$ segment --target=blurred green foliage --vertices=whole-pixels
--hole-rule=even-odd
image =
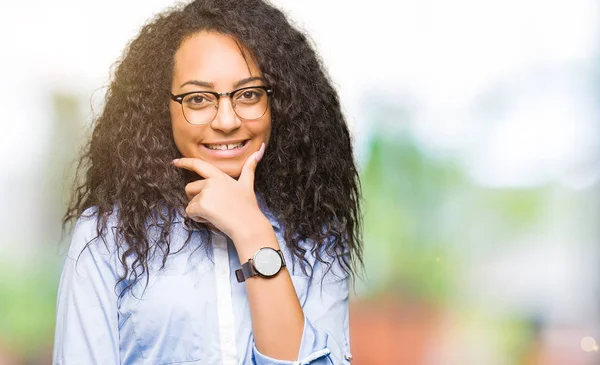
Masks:
[[[0,261],[0,313],[4,314],[0,318],[0,343],[18,357],[27,358],[49,348],[53,337],[55,320],[55,308],[56,294],[59,277],[59,273],[56,256],[45,260],[40,260],[35,265],[12,262]]]
[[[371,141],[370,155],[362,174],[365,220],[366,267],[369,278],[369,292],[373,294],[392,291],[399,291],[405,296],[437,301],[445,297],[452,270],[453,260],[446,246],[447,241],[451,239],[451,228],[445,224],[444,204],[448,197],[456,193],[464,184],[464,178],[459,168],[450,161],[437,161],[428,157],[408,135],[401,135],[391,140],[376,134]]]
[[[65,210],[74,172],[75,160],[83,139],[84,118],[80,108],[82,99],[76,95],[55,92],[50,95],[52,108],[51,131],[48,135],[48,150],[40,164],[40,169],[24,179],[21,184],[32,184],[32,194],[26,198],[35,201],[35,217],[30,224],[33,228],[25,236],[29,242],[23,242],[24,252],[31,252],[22,258],[12,259],[0,258],[0,338],[0,356],[3,349],[8,349],[12,355],[20,359],[30,359],[45,355],[38,355],[51,349],[55,322],[55,306],[61,265],[66,248],[61,243],[61,220]],[[13,237],[4,237],[8,242],[19,242],[23,238],[19,236],[17,231]],[[11,247],[20,245],[11,243]]]
[[[475,185],[469,178],[460,163],[449,155],[443,158],[428,154],[409,134],[404,132],[392,135],[376,132],[370,142],[370,153],[361,175],[363,187],[365,235],[365,261],[369,286],[362,291],[371,295],[393,292],[402,297],[437,303],[448,300],[456,283],[459,268],[468,263],[469,251],[489,248],[525,233],[541,221],[549,192],[544,188],[519,189],[497,188],[488,188]]]
[[[473,265],[472,257],[481,257],[481,253],[495,249],[543,224],[548,205],[547,201],[551,190],[544,187],[514,189],[483,187],[473,183],[460,163],[448,154],[442,158],[429,154],[407,131],[393,134],[377,132],[371,138],[368,158],[361,173],[364,201],[365,257],[367,280],[362,283],[361,294],[375,299],[392,295],[404,302],[416,302],[435,311],[440,310],[455,320],[454,336],[478,336],[480,345],[489,346],[488,353],[495,352],[510,364],[522,363],[534,340],[532,333],[536,324],[515,312],[515,317],[495,316],[486,308],[459,297],[465,268]]]

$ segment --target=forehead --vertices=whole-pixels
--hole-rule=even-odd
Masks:
[[[190,80],[198,80],[213,83],[217,87],[221,85],[225,87],[238,81],[253,76],[262,76],[260,71],[247,50],[232,37],[218,33],[203,31],[192,35],[185,39],[175,54],[173,76],[173,82],[175,86]]]

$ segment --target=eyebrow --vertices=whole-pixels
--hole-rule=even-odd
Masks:
[[[193,85],[206,88],[214,89],[214,83],[204,81],[194,80],[190,80],[183,83],[180,87],[182,88],[187,85]],[[264,78],[260,77],[252,76],[254,77],[249,77],[238,81],[234,84],[234,88],[237,88],[241,86],[257,80],[265,82]]]

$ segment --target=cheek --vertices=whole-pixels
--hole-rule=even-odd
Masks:
[[[269,143],[268,142],[270,138],[272,126],[272,123],[270,113],[263,122],[256,126],[256,130],[255,130],[257,135],[262,135],[265,142]]]
[[[180,140],[182,135],[183,135],[180,130],[181,128],[181,121],[178,119],[180,118],[179,114],[179,108],[177,108],[172,105],[170,107],[170,114],[173,136],[175,143],[180,151],[181,153]]]
[[[194,135],[190,129],[188,124],[185,120],[183,116],[179,107],[175,106],[170,106],[170,112],[173,137],[175,144],[179,151],[183,156],[190,156],[190,144],[193,143],[193,139]]]
[[[269,127],[266,133],[265,140],[266,144],[267,143],[270,141],[271,129],[271,125],[269,125]]]
[[[267,124],[263,126],[261,133],[263,136],[265,142],[268,142],[270,138],[271,132],[271,123],[267,123]]]

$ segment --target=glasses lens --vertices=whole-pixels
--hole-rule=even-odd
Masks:
[[[243,119],[258,119],[264,115],[268,106],[268,96],[266,90],[259,88],[250,88],[241,90],[234,95],[233,102],[235,111],[238,116]]]
[[[207,93],[193,93],[184,97],[182,104],[184,115],[187,121],[192,124],[205,124],[211,122],[214,118],[217,112],[217,100],[214,95]]]

